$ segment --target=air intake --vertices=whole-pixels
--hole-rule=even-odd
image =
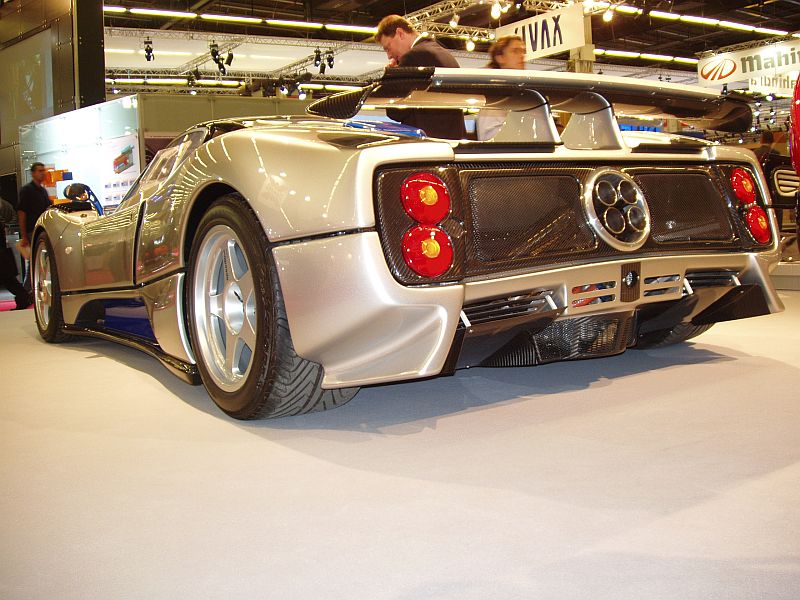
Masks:
[[[776,169],[773,173],[774,186],[777,192],[782,196],[793,197],[800,187],[800,177],[794,171],[786,169]]]

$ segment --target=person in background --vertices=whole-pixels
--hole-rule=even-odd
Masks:
[[[489,61],[486,68],[503,69],[524,69],[526,50],[525,44],[521,37],[514,35],[509,35],[497,39],[489,49]],[[482,109],[476,121],[477,140],[490,140],[495,136],[505,122],[506,112],[500,110]]]
[[[6,288],[9,292],[13,294],[16,304],[15,310],[19,310],[27,308],[32,302],[31,296],[28,291],[24,288],[17,278],[18,271],[17,262],[11,248],[7,247],[5,224],[14,220],[15,216],[15,211],[13,206],[4,199],[0,197],[0,285]]]
[[[460,66],[449,51],[430,38],[421,36],[406,19],[398,15],[389,15],[379,22],[375,37],[386,53],[389,60],[388,68],[397,67],[433,66],[455,68]],[[404,124],[422,129],[428,136],[452,139],[461,139],[466,137],[463,115],[460,110],[437,109],[386,109],[387,116]]]
[[[760,162],[767,154],[773,153],[777,153],[774,147],[775,140],[772,131],[765,130],[761,132],[761,145],[753,150]]]
[[[30,168],[32,181],[20,188],[17,211],[20,233],[20,249],[22,253],[26,247],[31,252],[31,239],[36,222],[41,214],[52,204],[46,189],[43,185],[47,170],[42,162],[34,162]],[[30,269],[30,262],[29,260],[23,285],[27,291],[31,292]]]

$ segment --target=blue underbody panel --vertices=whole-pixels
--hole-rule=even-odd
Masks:
[[[143,338],[156,343],[156,340],[144,302],[140,299],[120,299],[104,301],[105,315],[104,328],[118,332]]]

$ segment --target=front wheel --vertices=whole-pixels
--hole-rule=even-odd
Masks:
[[[282,294],[266,236],[256,215],[240,196],[232,194],[221,198],[202,217],[192,243],[187,281],[187,294],[190,336],[201,378],[212,399],[224,412],[237,419],[271,418],[298,414],[340,406],[350,400],[359,389],[355,388],[328,390],[321,387],[323,373],[321,366],[297,356],[292,344]]]
[[[61,294],[54,254],[47,234],[43,233],[36,238],[31,267],[32,282],[35,310],[35,319],[40,336],[47,342],[56,343],[70,340],[72,336],[64,333],[63,329],[64,325],[61,301]]]

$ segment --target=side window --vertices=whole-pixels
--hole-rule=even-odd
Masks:
[[[183,135],[176,138],[165,148],[159,151],[142,174],[137,182],[131,189],[120,207],[128,206],[141,200],[141,192],[157,185],[168,177],[180,163],[184,161],[190,154],[204,142],[208,134],[208,129],[204,127],[189,131]]]

